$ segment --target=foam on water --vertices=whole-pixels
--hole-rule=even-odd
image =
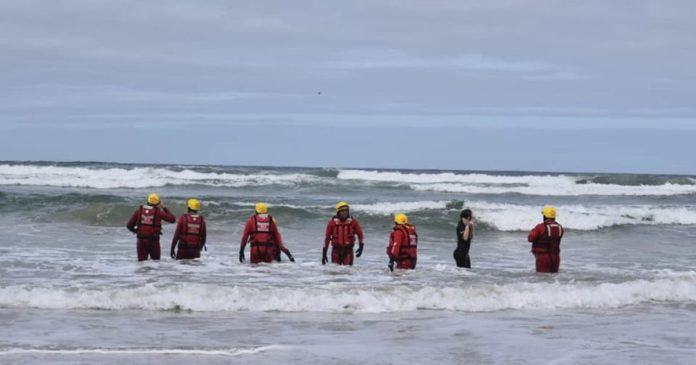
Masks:
[[[175,166],[171,167],[159,166],[155,167],[114,165],[92,166],[66,166],[27,164],[0,164],[0,185],[21,185],[103,189],[161,187],[169,185],[202,185],[214,187],[239,187],[277,185],[286,186],[306,184],[330,184],[348,180],[360,183],[386,183],[419,191],[477,194],[510,194],[564,196],[597,195],[602,196],[664,196],[696,194],[696,185],[691,178],[684,177],[671,179],[652,176],[631,176],[630,184],[618,184],[628,179],[602,175],[602,179],[567,175],[517,175],[443,172],[439,173],[423,173],[388,171],[352,170],[338,170],[335,177],[324,173],[286,172],[259,169],[244,172],[222,168],[200,170],[201,168]]]
[[[151,284],[128,288],[65,288],[14,286],[0,288],[0,306],[11,308],[131,310],[252,311],[311,312],[360,312],[373,313],[424,310],[444,310],[470,312],[487,312],[516,309],[607,309],[649,302],[696,302],[696,271],[658,275],[651,279],[637,279],[614,283],[558,283],[536,283],[528,282],[504,284],[482,284],[458,287],[414,286],[394,286],[376,285],[366,289],[328,285],[304,288],[228,286],[197,284],[159,286]]]
[[[562,222],[566,228],[580,230],[596,230],[609,227],[624,225],[696,225],[696,207],[692,206],[616,205],[558,205],[557,210],[559,215],[558,220]],[[528,230],[540,221],[540,206],[493,203],[481,201],[466,202],[466,207],[473,209],[478,220],[497,230],[506,231],[519,231]]]
[[[65,349],[41,348],[0,348],[0,356],[7,355],[42,354],[53,355],[153,355],[176,355],[231,356],[236,356],[254,354],[275,350],[283,350],[289,348],[286,346],[272,345],[266,346],[244,348],[216,349],[189,349],[167,348],[87,348]]]
[[[168,185],[190,185],[195,184],[226,187],[240,187],[262,185],[289,185],[312,182],[321,179],[317,176],[301,173],[289,173],[285,174],[265,172],[267,173],[240,174],[219,172],[200,172],[188,169],[178,171],[166,168],[152,167],[120,168],[100,168],[24,165],[6,165],[0,165],[0,185],[18,185],[70,187],[104,189],[161,187]]]
[[[518,176],[471,173],[467,174],[447,172],[439,173],[410,173],[386,171],[352,170],[340,170],[337,179],[383,182],[389,182],[408,185],[413,190],[424,191],[476,194],[511,194],[561,196],[597,195],[604,196],[664,196],[690,194],[696,194],[696,184],[676,184],[668,181],[660,185],[648,184],[625,185],[595,183],[581,176],[557,175],[522,175]]]
[[[476,184],[530,184],[542,179],[548,184],[575,182],[574,178],[567,176],[560,175],[556,176],[552,175],[530,175],[520,176],[494,175],[475,173],[462,174],[449,172],[435,173],[410,173],[391,171],[349,170],[340,170],[337,176],[338,179],[351,180],[359,180],[389,182],[426,184],[424,183],[442,183],[446,182]]]
[[[556,205],[560,219],[566,228],[580,230],[597,230],[616,226],[629,225],[696,225],[696,206],[648,205]],[[373,215],[389,216],[397,212],[416,213],[425,214],[429,211],[458,211],[463,207],[473,209],[478,221],[485,223],[489,228],[502,231],[522,231],[527,230],[539,223],[541,206],[498,203],[483,201],[470,201],[464,202],[440,200],[430,201],[394,202],[378,202],[370,204],[355,204],[351,206],[354,211],[358,215],[362,213]],[[293,208],[310,210],[325,208],[314,206],[292,206]]]
[[[397,212],[413,212],[427,210],[441,210],[446,209],[451,202],[442,200],[440,201],[424,201],[402,202],[380,202],[369,204],[357,204],[351,205],[352,209],[358,212],[377,215],[390,215]]]
[[[542,181],[526,186],[480,186],[461,183],[410,184],[412,190],[423,191],[476,194],[516,194],[540,196],[581,196],[585,195],[608,196],[667,196],[696,194],[696,186],[690,185],[682,185],[667,183],[663,185],[655,186],[650,185],[636,186],[610,185],[589,183],[585,184],[568,183],[564,184],[546,184]]]

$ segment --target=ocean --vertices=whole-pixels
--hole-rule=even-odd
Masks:
[[[693,364],[696,353],[696,176],[560,173],[149,165],[96,163],[0,162],[0,225],[3,235],[0,255],[0,364],[167,364],[173,362],[211,364],[394,364],[398,363],[493,364]],[[124,225],[150,192],[157,192],[177,216],[185,212],[185,201],[192,196],[203,201],[202,213],[208,221],[208,248],[199,260],[176,262],[167,256],[175,225],[164,225],[162,261],[136,262],[135,238]],[[266,201],[296,262],[265,265],[240,264],[237,257],[243,226],[257,201]],[[365,231],[365,251],[352,268],[320,264],[324,230],[336,202],[346,200]],[[526,233],[541,219],[540,210],[545,203],[555,205],[566,232],[562,245],[561,269],[559,274],[536,274]],[[392,225],[392,213],[406,212],[419,231],[419,256],[417,270],[389,272],[385,251]],[[461,208],[473,209],[477,226],[471,252],[472,270],[455,268],[452,253],[456,245],[455,227]]]

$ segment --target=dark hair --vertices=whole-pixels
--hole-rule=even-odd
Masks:
[[[469,209],[465,209],[463,210],[462,210],[460,215],[460,219],[464,218],[469,219],[472,217],[472,211]]]

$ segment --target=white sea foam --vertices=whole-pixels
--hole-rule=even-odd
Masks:
[[[426,191],[477,194],[514,194],[549,196],[569,196],[590,195],[613,196],[611,195],[650,196],[696,194],[696,185],[686,185],[667,183],[660,185],[629,185],[586,183],[578,183],[582,178],[577,176],[559,175],[522,175],[518,176],[506,175],[445,173],[408,173],[385,171],[353,170],[340,170],[337,176],[338,180],[359,180],[377,182],[389,182],[407,186],[418,191]]]
[[[258,185],[270,185],[274,184],[285,185],[316,181],[319,177],[301,173],[290,173],[286,174],[270,173],[239,174],[210,172],[201,172],[190,170],[175,171],[166,168],[142,167],[129,169],[123,168],[95,168],[27,165],[0,165],[0,185],[23,185],[92,188],[135,188],[158,187],[169,185],[176,185],[199,184],[212,186],[239,187]]]
[[[149,284],[134,288],[67,289],[14,286],[0,288],[0,306],[14,308],[126,310],[167,310],[180,309],[196,311],[270,311],[293,312],[365,312],[372,313],[423,310],[445,310],[469,312],[485,312],[515,309],[606,309],[651,302],[696,302],[696,272],[684,272],[677,275],[659,275],[651,280],[639,279],[616,283],[521,283],[498,285],[482,284],[465,287],[435,287],[431,286],[411,287],[378,286],[367,289],[330,286],[303,288],[276,288],[190,284],[183,286],[157,286]]]
[[[594,205],[590,206],[578,205],[561,205],[556,207],[558,212],[558,219],[567,229],[592,230],[622,225],[696,225],[696,207],[690,206],[613,205]],[[541,206],[521,205],[494,203],[479,201],[471,201],[466,203],[466,207],[471,208],[478,220],[498,230],[511,231],[528,230],[540,222]]]
[[[558,205],[559,219],[567,229],[586,230],[596,230],[615,226],[628,225],[696,225],[696,206],[642,205]],[[497,230],[506,231],[514,231],[527,230],[539,223],[541,206],[498,203],[482,201],[467,201],[464,207],[473,209],[477,220]],[[365,213],[375,215],[389,215],[399,212],[425,212],[429,210],[458,210],[451,207],[459,205],[449,201],[416,201],[412,202],[378,202],[370,204],[356,204],[352,206],[356,214]],[[312,210],[317,207],[305,207]]]
[[[630,186],[611,184],[597,184],[593,183],[579,184],[572,182],[568,182],[557,184],[549,184],[541,178],[538,182],[523,186],[503,186],[499,185],[487,186],[472,185],[465,183],[444,183],[422,184],[410,184],[410,188],[419,191],[447,192],[452,193],[483,194],[497,195],[502,194],[514,194],[548,196],[576,196],[587,195],[610,196],[666,196],[696,194],[696,185],[683,185],[667,183],[662,185],[648,185]]]
[[[349,180],[358,180],[423,184],[426,183],[458,183],[481,184],[529,184],[544,180],[547,184],[575,182],[574,178],[562,175],[555,176],[551,175],[527,175],[521,176],[499,175],[482,174],[478,173],[462,174],[449,172],[437,173],[405,173],[393,171],[349,170],[339,170],[338,175],[338,179]]]
[[[208,356],[237,356],[253,354],[274,350],[279,350],[286,349],[286,346],[273,345],[267,346],[244,348],[214,349],[188,349],[166,348],[89,348],[66,349],[46,348],[10,348],[0,349],[0,355],[46,354],[51,355],[185,355]]]
[[[355,204],[351,206],[356,212],[363,212],[365,213],[379,215],[379,214],[388,215],[398,212],[410,212],[426,210],[438,210],[446,209],[448,201],[415,201],[413,202],[380,202],[369,204]]]

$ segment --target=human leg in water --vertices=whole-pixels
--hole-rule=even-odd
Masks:
[[[457,267],[471,268],[469,253],[469,244],[463,245],[458,245],[453,254]]]
[[[552,263],[552,259],[550,254],[544,252],[542,253],[535,253],[536,265],[536,272],[541,273],[548,273],[553,272],[551,267]]]

